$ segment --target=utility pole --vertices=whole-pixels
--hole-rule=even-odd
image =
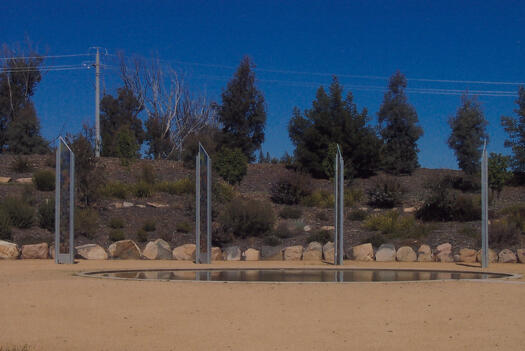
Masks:
[[[95,154],[97,158],[100,157],[100,147],[101,143],[100,136],[100,56],[99,49],[97,46],[95,66],[96,70],[96,80],[95,103],[95,127],[96,131],[95,144]]]

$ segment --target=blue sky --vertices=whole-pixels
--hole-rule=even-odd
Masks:
[[[375,124],[387,77],[399,70],[407,76],[410,89],[444,89],[461,92],[467,89],[501,96],[479,96],[489,124],[490,151],[508,153],[503,146],[505,134],[499,123],[500,115],[513,115],[516,85],[423,81],[416,79],[503,82],[525,82],[525,2],[521,1],[247,1],[50,1],[23,1],[5,0],[0,3],[0,42],[11,44],[30,38],[47,55],[86,54],[91,46],[103,46],[112,54],[122,49],[126,54],[157,55],[184,72],[193,89],[207,94],[213,100],[220,101],[220,94],[243,55],[250,55],[257,66],[258,86],[265,95],[268,115],[264,149],[276,157],[294,149],[288,138],[287,126],[293,107],[309,108],[319,85],[329,86],[332,74],[339,75],[341,83],[353,92],[359,108],[366,107]],[[34,97],[44,136],[50,139],[62,131],[77,132],[84,121],[94,120],[94,71],[85,69],[47,72]],[[424,94],[419,90],[409,92],[409,101],[415,106],[425,133],[420,142],[420,164],[430,168],[456,168],[456,159],[445,143],[450,131],[447,121],[460,104],[460,95]],[[120,84],[117,70],[104,70],[103,88],[110,93]],[[50,59],[45,63],[51,65],[88,63],[92,56]],[[110,55],[102,59],[109,64],[116,62]]]

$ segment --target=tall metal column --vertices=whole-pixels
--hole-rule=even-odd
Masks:
[[[211,169],[212,161],[204,147],[199,142],[199,150],[196,157],[196,258],[195,263],[211,263],[211,233],[212,211],[212,200],[211,196],[212,188],[212,173]],[[206,257],[204,261],[201,258],[201,235],[200,237],[201,226],[201,163],[204,159],[206,167],[206,241]]]
[[[100,157],[101,140],[100,135],[100,57],[99,48],[97,48],[96,55],[95,69],[96,73],[96,79],[95,86],[96,84],[95,93],[95,127],[96,131],[95,140],[95,156]]]
[[[344,161],[338,144],[335,160],[335,173],[334,177],[335,185],[335,222],[334,245],[334,264],[339,265],[343,264],[344,253],[343,236],[344,231],[343,227],[344,215]]]
[[[481,197],[482,205],[482,224],[482,246],[481,261],[482,268],[488,268],[488,203],[488,160],[486,146],[486,140],[483,147],[481,167],[481,175],[482,193]]]
[[[75,184],[74,180],[75,174],[75,158],[74,154],[62,137],[59,137],[56,154],[56,176],[55,199],[55,262],[58,264],[65,263],[70,264],[74,263],[74,215],[75,201],[74,203]],[[61,253],[62,239],[61,241],[62,227],[62,201],[65,199],[62,193],[62,182],[68,180],[68,190],[69,194],[68,205],[68,217],[68,228],[67,228],[69,240],[68,253]],[[63,167],[63,154],[67,155],[66,164],[69,167],[64,175],[69,176],[68,179],[63,179],[62,169]]]

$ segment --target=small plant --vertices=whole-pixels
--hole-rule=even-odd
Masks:
[[[219,221],[222,225],[225,232],[229,232],[240,238],[245,238],[248,236],[258,236],[267,232],[271,229],[275,221],[274,213],[270,204],[266,202],[254,200],[236,199],[225,206],[223,211],[219,217]]]
[[[225,182],[221,181],[216,181],[213,185],[213,202],[216,202],[220,204],[224,204],[229,202],[236,196],[235,188],[231,185]],[[194,185],[192,182],[192,186]]]
[[[368,197],[368,201],[369,205],[379,208],[393,208],[401,203],[404,192],[404,190],[399,182],[395,178],[389,177],[379,177],[372,188],[367,190]]]
[[[20,228],[29,228],[33,225],[34,217],[34,209],[28,204],[21,199],[17,198],[9,197],[3,200],[1,207],[9,217],[10,223],[14,226]]]
[[[187,233],[191,231],[192,229],[192,227],[190,223],[185,221],[181,221],[176,223],[176,229],[178,232]]]
[[[385,237],[381,234],[377,233],[379,234],[375,234],[367,239],[362,243],[371,243],[373,247],[378,248],[383,244],[386,242],[385,239]]]
[[[195,192],[195,182],[188,178],[184,178],[173,182],[164,182],[158,183],[155,187],[156,191],[163,192],[173,195],[191,194]]]
[[[434,187],[421,208],[416,213],[416,217],[424,221],[468,221],[479,220],[481,211],[480,206],[480,198],[463,194],[457,194],[450,191],[443,185],[439,184]]]
[[[156,180],[155,171],[152,165],[148,163],[142,165],[141,174],[140,179],[139,180],[149,184],[155,184]]]
[[[352,207],[359,203],[363,200],[364,196],[363,191],[359,188],[346,188],[344,191],[344,203],[345,207]]]
[[[243,178],[247,172],[247,166],[248,160],[242,150],[235,148],[237,149],[222,148],[215,156],[214,166],[220,176],[227,182],[232,185],[240,183]]]
[[[75,229],[75,233],[82,235],[91,240],[95,235],[98,229],[98,221],[99,217],[97,211],[93,209],[89,208],[81,209],[83,208],[75,210],[75,224],[74,222]]]
[[[302,211],[300,208],[290,207],[285,207],[279,212],[279,216],[282,218],[287,219],[297,219],[301,217],[302,215]]]
[[[11,162],[10,167],[13,172],[20,173],[29,173],[32,169],[32,167],[28,159],[21,156],[18,156]]]
[[[277,246],[281,244],[281,240],[276,236],[274,235],[268,235],[264,237],[263,242],[265,245],[272,246]]]
[[[55,204],[54,200],[49,199],[45,199],[39,206],[38,211],[39,222],[39,226],[50,231],[54,231],[55,223]]]
[[[139,229],[137,233],[137,241],[141,243],[147,242],[148,240],[148,232],[143,229]]]
[[[120,199],[124,200],[127,199],[129,191],[128,192],[128,187],[126,184],[119,182],[114,182],[112,183],[108,183],[104,188],[103,192],[106,196]]]
[[[55,190],[55,176],[54,172],[47,170],[42,170],[35,172],[33,175],[33,183],[34,183],[37,190],[42,191],[51,191]]]
[[[334,206],[334,196],[332,193],[322,190],[316,190],[309,195],[303,198],[301,202],[302,205],[309,207],[326,208],[330,208]]]
[[[413,216],[403,216],[397,211],[393,210],[382,214],[373,214],[367,217],[363,223],[364,227],[369,230],[377,231],[394,238],[420,238],[427,235],[430,229],[431,228],[416,221]]]
[[[320,212],[316,212],[316,218],[321,221],[328,221],[330,219],[327,213],[323,211],[318,211]]]
[[[463,235],[466,236],[473,238],[477,238],[479,233],[479,230],[474,226],[470,224],[465,224],[460,228],[458,232]]]
[[[0,240],[11,240],[11,224],[9,216],[6,211],[1,208],[0,209]]]
[[[507,217],[499,220],[492,222],[489,228],[489,242],[491,246],[501,247],[504,246],[512,246],[520,244],[521,230],[511,221]]]
[[[152,232],[156,230],[156,224],[154,220],[146,220],[143,225],[141,229],[147,232]]]
[[[114,217],[110,219],[109,226],[114,229],[124,228],[124,221],[122,218]]]
[[[330,231],[322,230],[324,231],[320,231],[312,233],[307,237],[307,243],[314,242],[318,242],[322,244],[323,245],[332,240],[332,234]]]
[[[270,191],[271,199],[274,203],[292,205],[299,204],[304,197],[308,196],[311,192],[311,186],[309,178],[307,176],[297,173],[293,173],[280,179],[277,183],[273,184]]]
[[[22,187],[21,200],[26,203],[32,206],[35,205],[35,189],[33,185],[31,184],[24,184]]]
[[[365,220],[368,214],[367,211],[359,209],[352,209],[348,215],[348,219],[352,221],[361,221]]]
[[[136,197],[141,198],[146,198],[151,196],[153,192],[153,186],[150,184],[143,181],[139,181],[139,182],[133,185],[133,193]]]
[[[276,229],[274,231],[274,235],[282,239],[289,238],[293,236],[293,232],[290,229],[287,223],[280,223]]]
[[[124,232],[120,229],[113,229],[109,234],[109,239],[113,242],[124,240],[125,238]]]

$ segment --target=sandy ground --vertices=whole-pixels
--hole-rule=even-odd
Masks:
[[[75,272],[101,269],[174,268],[197,267],[191,263],[172,261],[81,261],[74,265],[56,265],[51,261],[21,260],[0,262],[0,346],[28,344],[34,350],[315,350],[525,350],[525,279],[486,282],[456,281],[441,282],[317,284],[285,283],[217,283],[126,281],[78,277]],[[359,263],[348,261],[345,266],[479,270],[454,264],[427,263],[405,264]],[[212,267],[303,267],[306,263],[268,262],[213,263]],[[525,264],[493,264],[489,271],[525,274]]]

